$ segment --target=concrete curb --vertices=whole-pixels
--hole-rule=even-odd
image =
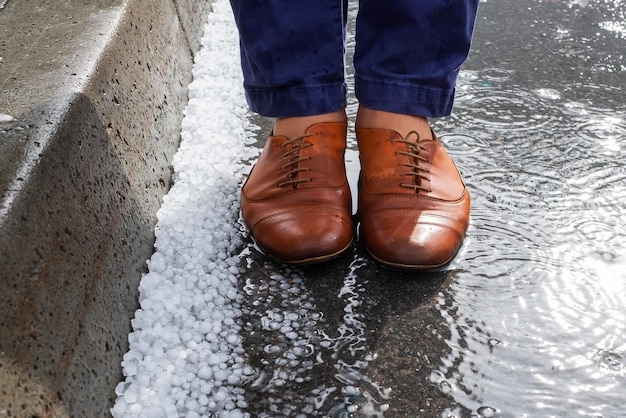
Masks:
[[[108,416],[115,396],[114,387],[122,379],[120,362],[128,347],[130,320],[138,306],[138,283],[153,249],[156,212],[170,184],[170,161],[177,148],[194,54],[198,48],[211,3],[186,0],[151,2],[125,0],[89,2],[49,0],[34,4],[8,1],[0,16],[0,114],[12,116],[0,118],[0,345],[0,416],[59,417],[85,417]]]

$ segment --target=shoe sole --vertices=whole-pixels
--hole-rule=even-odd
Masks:
[[[383,260],[377,257],[365,246],[365,248],[372,259],[383,267],[390,269],[404,271],[410,270],[413,271],[423,271],[434,270],[443,267],[447,265],[455,258],[456,254],[454,254],[448,259],[442,263],[438,264],[408,264],[391,262]]]
[[[255,248],[262,254],[267,257],[275,260],[281,263],[295,265],[312,265],[326,262],[335,259],[339,257],[348,250],[355,240],[353,239],[342,249],[332,254],[324,255],[302,259],[294,260],[284,260],[280,258],[275,256],[263,248],[256,240],[253,235],[250,235],[254,243]]]

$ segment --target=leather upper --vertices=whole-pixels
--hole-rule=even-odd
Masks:
[[[308,128],[302,137],[291,139],[281,136],[270,136],[258,161],[253,168],[242,189],[241,198],[241,208],[244,221],[259,245],[267,252],[282,261],[300,263],[320,261],[339,254],[349,246],[353,238],[352,206],[350,190],[346,176],[344,157],[345,152],[347,123],[317,123]]]
[[[359,144],[361,167],[358,216],[361,223],[361,233],[366,247],[373,257],[384,264],[404,268],[434,268],[448,263],[459,249],[469,224],[470,196],[456,166],[434,133],[431,138],[420,139],[416,133],[409,134],[406,139],[395,131],[378,129],[357,129],[357,139]]]

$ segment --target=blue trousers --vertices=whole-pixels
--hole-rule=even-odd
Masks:
[[[454,90],[459,68],[468,55],[479,0],[360,0],[356,26],[356,41],[354,61],[355,79],[355,94],[360,104],[370,108],[398,113],[430,117],[438,117],[450,114],[454,97]],[[279,117],[314,115],[336,111],[346,107],[347,88],[345,81],[345,35],[347,8],[347,0],[230,0],[240,37],[241,59],[246,97],[251,110],[264,116]]]

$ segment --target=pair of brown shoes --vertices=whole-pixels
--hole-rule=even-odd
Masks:
[[[359,183],[358,213],[364,245],[374,259],[385,266],[408,269],[430,269],[445,265],[453,258],[461,245],[469,223],[470,197],[458,170],[434,133],[431,138],[420,138],[414,131],[404,138],[395,131],[378,129],[357,129],[361,168]],[[290,139],[280,136],[270,136],[261,155],[243,187],[241,195],[241,208],[244,221],[260,248],[280,261],[297,264],[321,262],[337,257],[351,245],[354,235],[351,196],[346,175],[344,157],[346,142],[347,123],[314,123],[301,137]]]

